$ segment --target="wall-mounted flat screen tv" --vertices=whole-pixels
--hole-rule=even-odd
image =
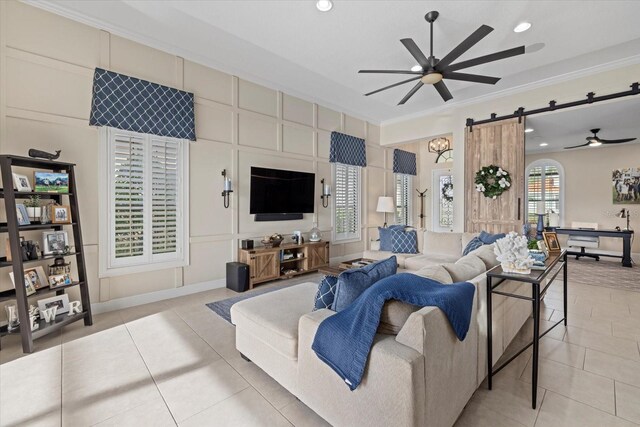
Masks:
[[[291,214],[314,213],[315,174],[303,172],[255,167],[251,167],[250,196],[250,214]]]

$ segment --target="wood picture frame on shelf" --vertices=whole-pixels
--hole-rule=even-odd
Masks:
[[[47,287],[49,284],[48,277],[45,273],[43,267],[39,266],[24,269],[24,280],[25,288],[27,291],[27,296],[29,296],[36,292],[39,289]],[[15,280],[13,272],[9,273],[12,282],[15,288]]]
[[[18,192],[31,192],[32,188],[30,184],[29,179],[24,175],[13,173],[12,174],[13,178],[14,186]]]
[[[554,253],[560,253],[562,249],[556,232],[543,232],[543,238],[547,249],[549,253],[553,254]]]
[[[50,215],[51,223],[56,224],[68,224],[72,223],[71,216],[70,207],[65,205],[55,205],[53,204],[49,206],[50,211]]]
[[[73,283],[69,274],[58,274],[56,275],[51,275],[48,277],[50,289],[54,289],[64,287],[72,284]]]

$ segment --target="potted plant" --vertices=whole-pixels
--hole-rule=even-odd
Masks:
[[[42,210],[40,204],[40,195],[33,195],[24,203],[30,220],[32,221],[39,221],[42,213]]]

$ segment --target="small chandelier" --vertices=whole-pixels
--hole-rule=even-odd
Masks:
[[[446,138],[442,137],[438,137],[433,139],[428,142],[428,151],[439,155],[446,151],[451,149],[450,140]]]

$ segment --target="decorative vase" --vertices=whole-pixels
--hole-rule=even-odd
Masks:
[[[8,331],[12,331],[17,330],[20,324],[16,305],[10,304],[12,305],[6,305],[5,308],[8,324]]]
[[[496,241],[494,249],[497,259],[501,264],[504,273],[527,274],[531,274],[531,267],[534,263],[534,259],[530,256],[528,246],[528,239],[524,236],[519,236],[516,232],[511,232],[503,238]]]
[[[317,242],[321,241],[322,237],[320,230],[317,227],[315,223],[313,227],[309,232],[309,241],[312,242]]]

